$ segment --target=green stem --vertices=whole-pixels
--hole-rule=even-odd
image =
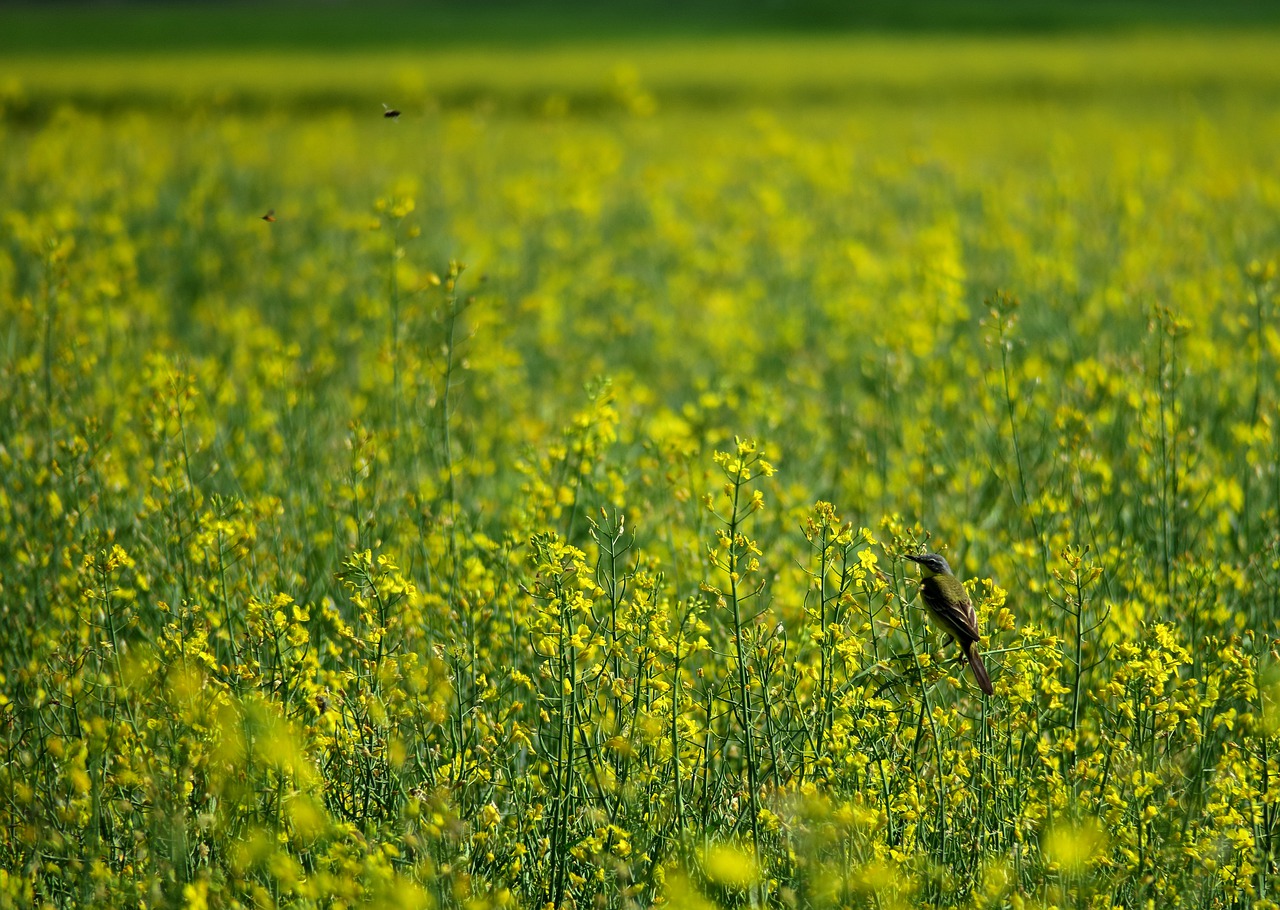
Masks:
[[[740,556],[738,552],[737,531],[743,517],[739,510],[743,467],[734,478],[732,509],[730,515],[728,565],[730,585],[729,600],[732,612],[735,650],[739,687],[741,695],[741,713],[740,722],[746,754],[748,801],[754,853],[757,868],[761,868],[761,855],[757,774],[752,723],[753,712],[746,655],[743,642],[743,629],[739,588],[739,572]],[[753,888],[752,903],[756,902],[757,896]]]

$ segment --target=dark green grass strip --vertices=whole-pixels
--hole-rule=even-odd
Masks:
[[[264,3],[0,3],[0,52],[118,51],[125,52],[218,49],[269,49],[432,48],[470,46],[528,46],[552,43],[642,37],[864,31],[899,33],[979,32],[984,33],[1047,33],[1145,28],[1280,26],[1280,4],[1258,0],[1221,0],[1215,4],[1185,0],[938,0],[841,2],[837,0],[623,0],[607,3],[584,0],[506,0],[423,2],[288,2]]]

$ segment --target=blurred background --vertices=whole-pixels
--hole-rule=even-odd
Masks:
[[[1280,4],[1242,1],[936,1],[437,2],[0,4],[0,716],[0,871],[0,906],[215,906],[547,906],[551,864],[579,907],[651,907],[682,846],[768,825],[762,869],[805,905],[901,905],[1256,906],[1280,888],[1275,633],[1280,612],[1280,290]],[[977,708],[949,661],[924,663],[896,556],[928,543],[974,586],[998,697]],[[750,671],[719,590],[740,520],[708,512],[742,436],[778,469],[749,501],[764,590]],[[620,569],[623,514],[637,567],[624,621],[598,588],[591,611],[627,670],[574,668],[559,605],[590,573],[540,545],[554,534]],[[771,755],[775,816],[746,812],[766,728]],[[555,774],[530,742],[558,711]],[[403,593],[405,578],[420,586],[403,618],[367,591]],[[807,818],[813,781],[849,805]],[[677,642],[708,632],[692,653],[653,632],[669,609]],[[623,736],[622,692],[650,713]],[[1090,892],[1065,890],[1097,851]],[[574,759],[574,727],[602,761]],[[1083,824],[1052,836],[1064,807]],[[747,717],[756,678],[765,719]],[[840,584],[814,586],[844,560]]]
[[[1101,0],[920,0],[916,2],[809,0],[708,0],[600,3],[583,0],[385,2],[149,3],[0,3],[0,103],[9,118],[39,117],[60,100],[91,107],[158,105],[202,99],[228,105],[324,108],[368,105],[395,95],[397,104],[472,105],[543,108],[551,93],[553,107],[593,108],[612,103],[621,82],[640,80],[658,102],[706,106],[753,95],[776,101],[833,100],[848,94],[989,90],[1080,91],[1101,81],[1169,84],[1211,87],[1221,81],[1222,43],[1209,42],[1209,53],[1128,55],[1134,36],[1175,33],[1190,39],[1215,31],[1241,36],[1280,25],[1280,4],[1258,0],[1105,2]],[[939,36],[995,40],[1019,53],[992,65],[987,52],[955,54],[973,44],[927,45]],[[1243,46],[1245,70],[1271,72],[1269,48],[1254,60]],[[903,50],[928,47],[918,58]],[[933,77],[949,74],[941,87]]]
[[[37,2],[0,4],[0,50],[15,52],[78,50],[177,50],[250,47],[269,49],[391,48],[436,49],[459,44],[538,44],[566,40],[694,37],[732,34],[837,32],[842,31],[927,32],[931,31],[1058,32],[1086,29],[1126,30],[1156,26],[1273,25],[1280,21],[1280,4],[1263,0],[1221,0],[1211,3],[1188,0],[1107,0],[831,0],[619,0],[605,4],[588,0],[429,0],[425,2],[188,2]]]

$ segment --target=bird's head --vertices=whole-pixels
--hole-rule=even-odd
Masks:
[[[935,575],[948,575],[952,574],[949,564],[943,556],[936,554],[927,553],[918,555],[906,555],[906,558],[920,565],[925,578]]]

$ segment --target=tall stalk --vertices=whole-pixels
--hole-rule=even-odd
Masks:
[[[737,680],[737,698],[730,700],[736,716],[745,754],[747,803],[756,868],[763,868],[761,850],[759,772],[755,738],[755,707],[752,693],[750,656],[744,640],[751,631],[744,612],[745,601],[758,596],[763,588],[763,581],[750,590],[743,587],[744,580],[758,572],[760,551],[755,542],[742,533],[742,527],[753,512],[764,507],[763,495],[755,490],[744,503],[747,484],[760,477],[772,474],[773,467],[760,456],[754,443],[738,440],[735,454],[717,453],[716,458],[726,477],[724,492],[728,501],[727,515],[719,516],[724,528],[718,532],[718,545],[712,552],[712,561],[727,577],[728,589],[708,585],[712,593],[719,595],[727,608],[731,625],[734,664]],[[753,888],[751,898],[753,905],[763,900],[762,890]],[[708,496],[708,506],[713,509],[713,503]]]
[[[1047,580],[1049,575],[1049,563],[1048,544],[1044,536],[1031,501],[1022,442],[1019,431],[1010,357],[1013,345],[1012,331],[1016,323],[1016,310],[1021,305],[1017,299],[1001,292],[996,298],[991,309],[991,316],[996,326],[1001,368],[1001,378],[1005,409],[1017,469],[1019,498],[1023,513],[1031,526],[1041,560],[1041,578]]]

